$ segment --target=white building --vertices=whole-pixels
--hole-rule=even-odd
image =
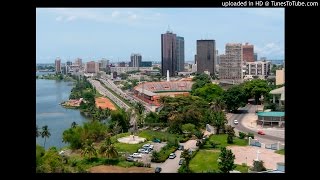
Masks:
[[[197,64],[192,64],[191,72],[197,72]]]
[[[125,72],[136,71],[148,71],[153,70],[153,67],[110,67],[110,69],[111,73],[116,72],[118,73],[116,74],[127,73]]]
[[[260,76],[266,76],[270,75],[271,69],[271,62],[269,61],[257,61],[255,62],[247,62],[246,64],[245,71],[245,75]]]

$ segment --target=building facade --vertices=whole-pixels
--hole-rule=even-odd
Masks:
[[[177,61],[176,38],[176,34],[174,34],[171,32],[167,31],[165,34],[161,34],[161,74],[162,76],[166,76],[167,72],[167,70],[169,70],[169,74],[170,76],[174,76],[176,74],[177,66]]]
[[[107,67],[109,64],[109,60],[108,60],[104,58],[101,58],[103,59],[98,61],[99,65],[99,70],[103,70],[102,71],[107,69]]]
[[[78,65],[80,68],[82,65],[82,59],[78,58],[77,58],[74,63],[74,65]]]
[[[56,58],[55,63],[55,73],[61,73],[61,59],[60,58]]]
[[[150,61],[143,61],[145,62],[141,62],[139,66],[140,67],[152,67],[152,62]]]
[[[197,40],[197,52],[196,56],[197,70],[198,73],[203,73],[206,71],[210,72],[210,74],[215,74],[215,55],[216,53],[215,40]]]
[[[184,71],[185,56],[184,45],[184,37],[177,36],[176,41],[176,47],[177,53],[176,51],[177,57],[177,71],[179,72]]]
[[[133,71],[148,71],[153,70],[153,67],[110,67],[110,72],[117,72],[119,74],[128,72]]]
[[[276,70],[276,85],[280,85],[285,83],[285,71],[283,67],[281,70]]]
[[[141,54],[133,54],[135,53],[131,54],[131,60],[130,67],[139,67],[142,61],[142,57]]]
[[[241,83],[243,78],[243,71],[242,44],[240,43],[227,43],[225,49],[225,54],[220,55],[219,75],[220,80],[222,81],[226,81],[236,83]]]
[[[257,61],[258,59],[258,54],[256,53],[254,53],[254,61]]]
[[[99,63],[94,61],[91,61],[86,63],[85,72],[88,73],[98,73],[99,71]]]
[[[246,65],[245,73],[246,75],[261,76],[266,76],[270,75],[271,69],[271,62],[269,61],[258,61],[256,62],[247,62]]]
[[[119,67],[125,67],[126,65],[126,63],[124,62],[120,62],[119,65]]]
[[[253,45],[249,45],[247,42],[246,44],[242,46],[243,54],[243,61],[248,62],[253,62],[255,61],[254,56],[254,47]]]

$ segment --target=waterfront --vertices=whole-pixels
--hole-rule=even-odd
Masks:
[[[74,83],[70,82],[52,80],[36,79],[36,123],[40,131],[41,131],[42,126],[47,125],[51,134],[51,135],[46,141],[46,149],[53,146],[60,148],[68,145],[62,142],[62,134],[64,130],[70,127],[72,122],[76,122],[77,124],[81,124],[86,121],[87,121],[85,117],[80,114],[79,110],[75,109],[67,109],[61,106],[60,103],[66,100],[67,101]],[[39,137],[35,139],[38,144],[43,146],[44,138]],[[37,73],[38,75],[42,73]]]

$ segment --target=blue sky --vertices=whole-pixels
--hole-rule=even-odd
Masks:
[[[36,59],[37,63],[53,63],[56,57],[60,57],[64,62],[80,57],[83,61],[98,60],[102,58],[106,58],[114,62],[123,61],[129,61],[131,53],[141,53],[143,61],[161,61],[161,34],[166,32],[169,26],[171,31],[179,36],[185,37],[185,61],[193,61],[196,50],[196,40],[203,39],[214,39],[216,42],[216,46],[220,54],[225,53],[225,43],[243,43],[248,42],[254,45],[255,50],[258,54],[258,58],[263,57],[267,57],[267,59],[284,59],[284,8],[36,8]]]

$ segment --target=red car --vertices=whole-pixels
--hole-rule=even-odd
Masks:
[[[260,135],[265,135],[265,134],[262,130],[258,130],[257,134],[258,133]]]

